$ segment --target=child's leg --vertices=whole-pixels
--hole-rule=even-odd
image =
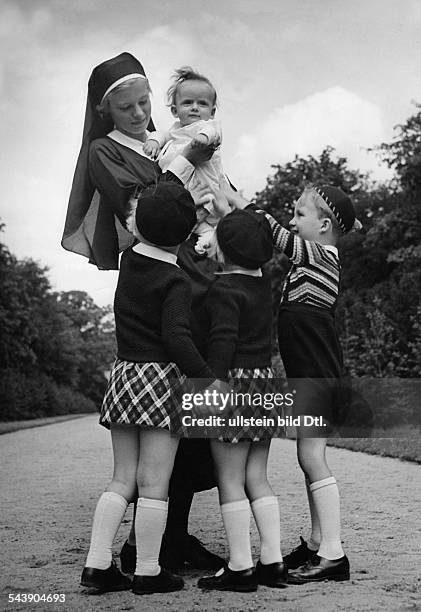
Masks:
[[[262,564],[266,565],[274,563],[278,563],[282,561],[282,556],[280,548],[280,517],[278,501],[267,479],[267,466],[270,444],[270,440],[252,443],[248,455],[246,467],[246,488],[248,496],[251,501],[251,507],[260,536],[260,560]]]
[[[139,544],[137,550],[136,575],[155,576],[161,572],[158,560],[161,543],[166,523],[168,502],[168,488],[179,440],[164,429],[145,429],[140,432],[140,446],[137,482],[138,480],[139,497],[135,520],[135,528],[136,540]]]
[[[309,481],[309,490],[320,527],[320,543],[318,555],[326,559],[333,560],[338,559],[344,556],[340,538],[340,502],[339,493],[335,478],[331,476],[331,473],[326,461],[326,438],[309,438],[303,437],[297,439],[297,453],[299,463]]]
[[[125,513],[128,502],[132,499],[136,491],[136,475],[139,453],[139,435],[137,426],[111,424],[111,431],[114,460],[114,472],[112,481],[100,498],[95,511],[93,523],[90,547],[86,563],[87,567],[105,570],[110,566],[112,558],[112,544]]]
[[[310,481],[306,475],[305,480],[306,490],[310,513],[311,523],[311,534],[309,539],[307,542],[307,546],[310,551],[314,552],[318,551],[320,544],[321,535],[320,534],[320,525],[317,513],[312,494],[310,488]]]
[[[250,539],[250,507],[245,491],[245,468],[250,444],[244,441],[237,444],[226,443],[216,440],[212,440],[211,445],[214,459],[217,478],[222,517],[228,542],[230,557],[228,567],[234,571],[240,571],[252,567],[252,563]]]

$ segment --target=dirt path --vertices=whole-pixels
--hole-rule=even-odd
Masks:
[[[283,610],[292,611],[376,611],[421,610],[420,590],[421,498],[421,473],[419,465],[333,448],[329,449],[330,463],[340,484],[343,501],[343,538],[352,568],[352,580],[348,583],[325,583],[317,585],[293,586],[281,591],[262,587],[254,594],[203,594],[196,586],[197,578],[204,573],[185,571],[186,588],[177,594],[137,597],[129,592],[89,596],[78,586],[88,546],[92,514],[98,497],[110,476],[111,456],[109,433],[96,424],[96,415],[38,428],[1,435],[0,457],[2,537],[1,610],[67,611],[180,610],[184,612],[204,610],[213,611]],[[307,535],[307,518],[302,478],[295,461],[294,442],[282,440],[274,442],[271,454],[271,480],[281,502],[284,552],[298,544],[298,534]],[[196,495],[190,522],[190,530],[215,552],[225,557],[226,549],[215,489]],[[8,593],[65,593],[66,603],[8,603]],[[131,512],[128,512],[114,548],[118,551],[128,531]],[[256,551],[256,533],[253,524],[253,544]]]

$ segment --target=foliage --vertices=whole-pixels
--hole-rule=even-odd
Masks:
[[[52,291],[46,269],[29,259],[19,260],[11,254],[5,245],[0,244],[0,420],[15,419],[92,410],[101,400],[105,386],[105,373],[115,351],[113,328],[110,307],[100,309],[86,293],[76,291],[56,293]]]
[[[10,369],[1,370],[0,387],[0,405],[1,409],[0,420],[6,421],[37,418],[38,417],[95,411],[96,406],[93,401],[80,392],[66,385],[59,385],[50,377],[42,373],[35,377],[18,370]]]
[[[346,367],[350,375],[381,377],[418,377],[421,371],[420,342],[421,280],[421,111],[397,128],[398,132],[392,144],[383,143],[376,151],[397,174],[391,184],[377,185],[359,171],[350,169],[344,157],[335,158],[333,149],[329,147],[323,150],[319,156],[298,157],[283,166],[273,164],[274,172],[268,179],[265,189],[255,196],[255,204],[267,210],[286,227],[292,215],[292,203],[300,194],[306,182],[336,185],[351,195],[359,218],[363,224],[364,231],[347,235],[339,246],[342,265],[341,294],[338,301],[337,314]],[[269,264],[273,275],[274,302],[278,304],[289,263],[281,253]]]
[[[326,147],[318,156],[296,157],[285,165],[275,164],[265,188],[255,196],[255,203],[269,212],[287,227],[294,203],[307,182],[340,186],[352,198],[364,231],[346,236],[339,247],[342,264],[341,294],[336,311],[347,371],[351,376],[383,378],[401,377],[414,378],[421,375],[421,106],[416,105],[416,113],[400,126],[392,142],[382,144],[374,150],[396,173],[390,184],[376,185],[365,173],[349,168],[346,158],[336,156],[332,147]],[[46,269],[29,259],[19,260],[0,242],[0,420],[90,409],[101,400],[105,383],[104,371],[108,369],[115,350],[111,308],[99,308],[88,294],[78,291],[56,293],[52,291]],[[288,259],[280,252],[266,267],[271,274],[275,305],[279,303],[283,282],[289,267]]]

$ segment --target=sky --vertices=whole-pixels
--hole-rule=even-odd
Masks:
[[[348,158],[350,167],[372,172],[373,180],[384,181],[391,175],[366,148],[392,140],[395,126],[414,113],[413,100],[421,102],[421,1],[413,0],[174,0],[0,0],[0,31],[1,185],[0,218],[6,227],[0,238],[18,258],[30,257],[48,268],[53,290],[64,291],[75,289],[87,291],[100,306],[112,302],[117,273],[99,271],[82,257],[63,250],[60,245],[70,187],[80,145],[89,75],[95,65],[124,51],[132,52],[144,64],[152,89],[153,118],[157,127],[166,128],[173,122],[164,98],[173,70],[189,64],[207,76],[216,86],[219,102],[217,116],[223,127],[223,165],[232,182],[249,196],[264,188],[273,164],[290,162],[295,156],[319,155],[325,146],[333,145],[337,154]]]

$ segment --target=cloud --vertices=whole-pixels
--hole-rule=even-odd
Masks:
[[[350,166],[364,170],[376,170],[377,162],[374,156],[366,154],[362,149],[380,143],[385,137],[385,128],[381,109],[375,105],[352,92],[337,86],[309,96],[293,104],[278,108],[274,111],[252,131],[244,133],[240,138],[236,148],[237,152],[231,162],[231,171],[234,182],[244,188],[246,193],[250,195],[264,187],[266,177],[271,171],[270,165],[290,161],[296,156],[318,155],[328,144],[336,149],[337,154],[348,158]],[[381,178],[385,174],[384,170],[377,170],[377,178]]]
[[[31,257],[50,268],[50,277],[54,287],[67,290],[73,288],[87,290],[100,303],[110,303],[117,275],[100,273],[83,258],[63,251],[60,242],[73,173],[81,140],[88,79],[91,69],[98,63],[126,49],[141,59],[150,75],[153,92],[153,115],[158,125],[169,125],[172,121],[170,113],[164,102],[171,70],[195,56],[195,46],[190,37],[175,27],[162,26],[148,29],[129,37],[124,31],[113,32],[100,26],[78,46],[74,45],[76,33],[69,30],[57,46],[50,8],[42,6],[27,12],[20,10],[19,6],[7,5],[3,14],[10,28],[0,28],[0,42],[3,83],[4,87],[1,106],[5,120],[0,128],[4,147],[7,151],[7,162],[0,171],[3,188],[1,218],[7,225],[2,238],[17,257]]]

